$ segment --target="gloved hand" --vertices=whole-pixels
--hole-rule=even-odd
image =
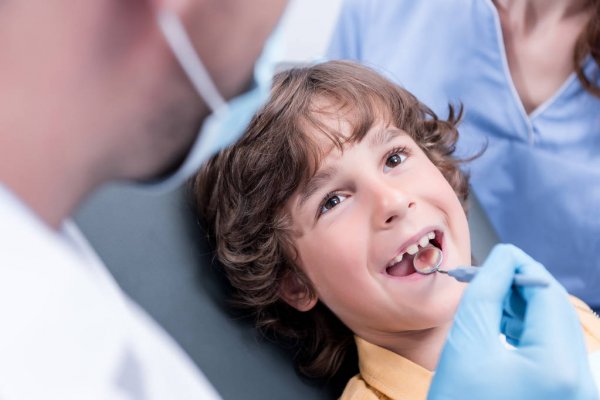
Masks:
[[[543,399],[547,400],[582,399],[598,399],[598,392],[592,379],[580,323],[563,287],[542,266],[519,249],[510,245],[497,245],[484,263],[481,270],[465,291],[437,367],[428,396],[428,400],[465,399],[503,399],[517,400]],[[513,276],[517,273],[545,279],[551,283],[548,287],[512,287]],[[509,349],[499,340],[500,333],[507,333],[516,349]]]

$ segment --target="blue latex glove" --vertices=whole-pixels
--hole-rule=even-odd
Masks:
[[[476,277],[466,289],[444,348],[428,396],[428,400],[465,399],[557,400],[572,399],[598,399],[598,393],[592,378],[580,323],[564,289],[548,272],[545,268],[516,247],[509,245],[497,245]],[[517,273],[547,279],[551,284],[547,287],[512,287],[513,276]],[[517,349],[508,349],[499,339],[500,333],[506,333]]]

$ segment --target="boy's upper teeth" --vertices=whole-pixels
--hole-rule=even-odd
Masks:
[[[435,232],[429,232],[421,237],[417,242],[408,246],[405,251],[396,256],[387,266],[391,266],[400,262],[403,258],[406,253],[410,255],[415,255],[418,251],[420,247],[426,247],[429,243],[430,240],[435,238]]]
[[[413,255],[417,253],[418,251],[418,247],[420,247],[416,244],[411,244],[406,250],[406,251],[409,255]]]

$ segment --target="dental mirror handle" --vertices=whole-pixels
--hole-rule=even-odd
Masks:
[[[479,272],[479,267],[467,266],[458,267],[447,271],[437,270],[440,272],[445,273],[454,278],[460,282],[470,282],[475,276]],[[527,276],[522,274],[516,274],[514,278],[513,284],[517,286],[544,287],[548,286],[549,282],[545,279]]]

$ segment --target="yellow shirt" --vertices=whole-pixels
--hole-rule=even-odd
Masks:
[[[419,365],[395,353],[370,343],[358,337],[355,337],[359,359],[359,373],[348,382],[340,400],[413,400],[426,399],[433,373]],[[584,302],[574,297],[570,298],[580,319],[584,334],[587,347],[589,353],[600,351],[600,320]]]

